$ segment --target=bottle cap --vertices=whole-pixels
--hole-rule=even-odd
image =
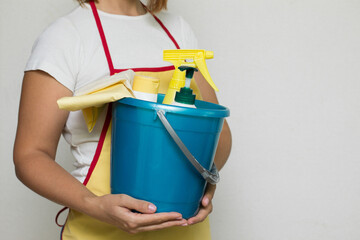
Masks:
[[[185,104],[194,105],[195,103],[195,101],[196,95],[192,94],[192,89],[184,87],[180,89],[180,92],[176,92],[175,99],[176,102]]]

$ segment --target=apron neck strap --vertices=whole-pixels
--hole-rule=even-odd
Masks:
[[[108,64],[110,72],[110,76],[116,73],[115,69],[114,68],[112,60],[108,46],[105,35],[100,18],[96,7],[94,1],[90,1],[89,3],[91,7],[96,23],[99,33],[102,43],[105,54]],[[174,44],[177,49],[180,49],[179,45],[169,31],[161,21],[158,17],[156,17],[143,3],[144,8],[150,13],[159,24]]]
[[[92,9],[93,14],[96,22],[97,27],[99,32],[103,47],[105,53],[109,68],[110,72],[110,75],[113,75],[115,71],[113,65],[112,60],[109,49],[107,43],[105,35],[103,29],[98,12],[96,7],[94,1],[90,1],[89,3]]]
[[[180,47],[174,38],[169,31],[157,16],[150,11],[143,3],[141,3],[146,10],[150,13],[159,24],[171,40],[174,44],[177,49],[180,49]]]

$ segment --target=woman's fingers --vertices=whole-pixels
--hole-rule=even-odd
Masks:
[[[216,185],[208,184],[206,188],[206,190],[201,202],[203,207],[206,207],[212,200],[216,189]]]
[[[201,202],[201,206],[199,211],[197,215],[187,220],[189,225],[198,223],[204,221],[208,215],[212,212],[213,208],[212,201],[216,188],[216,185],[207,184],[206,190]]]
[[[172,212],[166,213],[146,214],[139,214],[131,212],[128,213],[129,217],[129,221],[136,223],[138,227],[142,226],[146,226],[157,225],[162,224],[166,222],[176,221],[183,220],[183,219],[180,213]]]
[[[151,225],[138,228],[138,229],[140,232],[147,231],[151,231],[158,230],[170,227],[179,226],[187,226],[188,224],[186,220],[184,219],[180,220],[174,221],[170,221],[155,225]]]
[[[213,208],[211,201],[208,205],[208,206],[200,208],[200,209],[197,215],[191,218],[187,221],[189,225],[195,224],[201,222],[205,220],[208,215],[212,212]]]
[[[126,221],[120,225],[120,228],[124,230],[129,233],[136,233],[140,232],[153,230],[157,230],[173,226],[180,226],[188,223],[186,220],[181,218],[174,217],[179,215],[177,214],[169,213],[147,214],[141,214],[137,213],[129,212],[126,217]]]
[[[182,214],[174,212],[166,213],[154,213],[156,210],[156,206],[149,202],[133,198],[127,195],[121,194],[116,195],[109,195],[106,197],[113,198],[112,204],[114,204],[113,213],[111,214],[116,226],[129,233],[135,233],[152,230],[157,230],[173,226],[178,226],[182,225],[187,224],[186,220],[182,218]],[[140,213],[133,212],[131,210],[135,210]]]
[[[155,213],[156,211],[156,206],[153,204],[149,202],[141,200],[136,199],[124,194],[120,194],[116,195],[113,196],[116,196],[118,199],[119,205],[120,207],[124,207],[133,210],[135,210],[142,213]]]

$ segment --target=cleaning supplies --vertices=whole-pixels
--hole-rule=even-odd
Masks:
[[[157,102],[157,95],[160,83],[158,78],[148,77],[147,76],[135,75],[132,88],[134,94],[137,99],[145,100],[146,101]]]
[[[176,92],[175,98],[173,103],[172,104],[172,105],[185,107],[196,108],[195,103],[195,99],[196,95],[193,94],[193,90],[190,88],[190,84],[193,77],[195,71],[199,71],[194,67],[183,65],[178,68],[181,71],[185,71],[186,73],[186,77],[185,86],[180,89],[180,91]]]
[[[172,63],[175,67],[175,71],[171,81],[170,82],[168,90],[163,102],[163,104],[171,104],[174,100],[176,92],[179,91],[181,87],[184,87],[185,83],[185,73],[178,69],[181,65],[185,65],[190,66],[197,68],[201,72],[204,77],[213,88],[216,92],[218,89],[213,82],[208,71],[206,64],[205,59],[212,59],[214,55],[212,51],[201,50],[195,49],[189,49],[185,50],[181,49],[174,50],[163,50],[163,59]]]
[[[196,109],[179,107],[161,104],[164,98],[164,94],[158,94],[158,103],[154,103],[131,98],[125,98],[113,104],[112,125],[111,170],[110,185],[112,194],[125,194],[135,198],[151,202],[157,206],[157,212],[180,212],[183,218],[187,219],[193,216],[198,212],[207,182],[214,185],[220,179],[213,163],[224,119],[229,116],[230,112],[226,107],[204,101],[196,100]]]

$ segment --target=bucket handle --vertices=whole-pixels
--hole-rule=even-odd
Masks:
[[[190,152],[176,133],[169,122],[168,121],[165,115],[165,111],[163,110],[157,110],[157,114],[160,120],[174,141],[190,162],[196,169],[207,182],[213,185],[219,182],[220,178],[219,173],[214,163],[212,166],[211,171],[209,171],[202,166]]]

